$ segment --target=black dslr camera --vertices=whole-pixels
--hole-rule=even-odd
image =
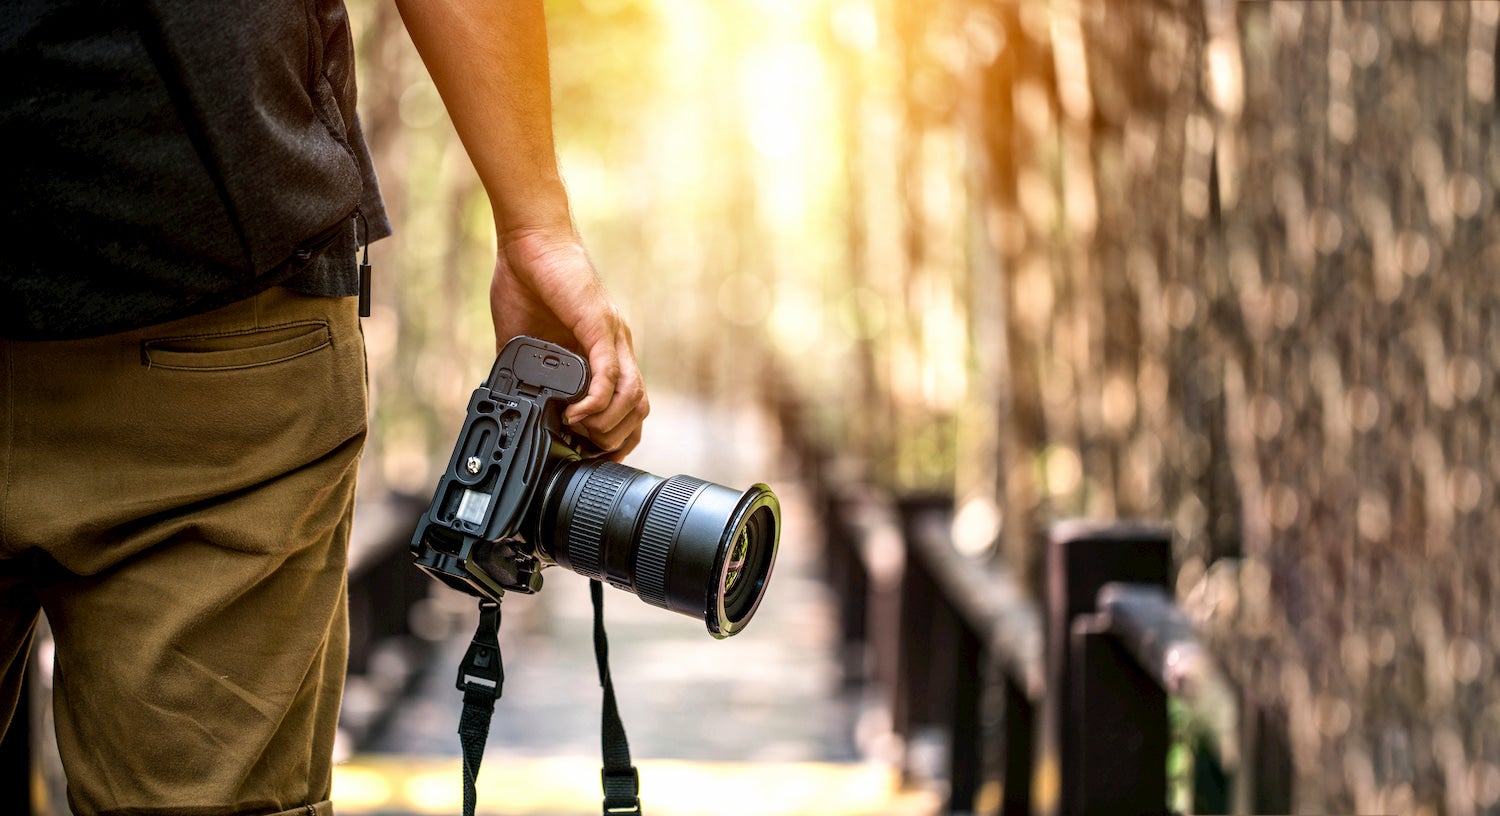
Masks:
[[[508,341],[484,383],[473,392],[451,459],[415,532],[411,546],[417,566],[449,587],[497,602],[505,590],[530,594],[541,589],[543,567],[555,564],[635,594],[647,603],[704,620],[710,633],[719,639],[740,632],[754,613],[766,589],[778,545],[781,522],[779,501],[764,483],[742,492],[689,476],[662,477],[585,454],[589,444],[568,430],[561,418],[564,406],[586,394],[590,374],[586,360],[555,344],[524,336]]]

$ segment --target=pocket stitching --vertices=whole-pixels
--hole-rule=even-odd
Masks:
[[[143,341],[141,348],[142,364],[149,369],[155,368],[179,371],[220,371],[246,369],[281,363],[322,350],[333,345],[331,329],[327,321],[314,320],[291,322],[237,330],[158,338]],[[152,352],[186,355],[221,353],[225,351],[252,351],[258,346],[249,346],[242,349],[233,349],[199,352],[181,352],[159,347],[163,344],[196,340],[211,340],[250,335],[300,327],[322,328],[322,340],[309,348],[302,349],[294,353],[270,359],[224,365],[183,365],[152,360]],[[305,337],[317,338],[317,331],[268,344],[265,348],[295,341]]]

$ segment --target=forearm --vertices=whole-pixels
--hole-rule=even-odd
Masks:
[[[507,238],[532,232],[554,233],[572,230],[567,199],[558,170],[553,141],[546,29],[542,0],[397,0],[397,7],[492,203],[497,231],[503,244]]]
[[[397,0],[398,8],[493,205],[499,246],[489,294],[498,348],[515,335],[523,334],[549,339],[585,353],[592,371],[588,394],[568,408],[565,419],[618,459],[635,447],[650,404],[634,356],[630,331],[598,278],[574,230],[553,144],[546,30],[542,0]]]

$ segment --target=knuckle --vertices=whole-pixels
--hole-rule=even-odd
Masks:
[[[646,389],[642,381],[637,376],[621,382],[617,389],[623,401],[632,407],[637,406],[647,401]]]
[[[594,440],[596,444],[604,450],[612,452],[617,451],[621,448],[625,441],[625,436],[615,432],[601,434]]]
[[[618,381],[621,377],[621,366],[617,360],[611,359],[598,367],[595,373],[597,378],[601,378],[609,382],[614,383]]]

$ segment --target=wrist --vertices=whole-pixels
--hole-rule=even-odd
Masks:
[[[500,235],[496,271],[497,275],[505,274],[522,282],[532,288],[542,290],[554,289],[564,280],[573,280],[572,286],[577,286],[587,280],[590,285],[598,285],[590,259],[572,223],[537,226],[513,227]]]
[[[502,255],[511,255],[519,252],[526,255],[531,255],[538,251],[556,247],[572,245],[581,245],[582,242],[574,224],[569,220],[552,219],[547,221],[530,221],[525,223],[503,227],[497,224],[496,228],[498,248]]]
[[[560,178],[554,176],[549,181],[530,184],[526,195],[491,196],[494,225],[501,247],[522,240],[577,240],[567,195]]]

